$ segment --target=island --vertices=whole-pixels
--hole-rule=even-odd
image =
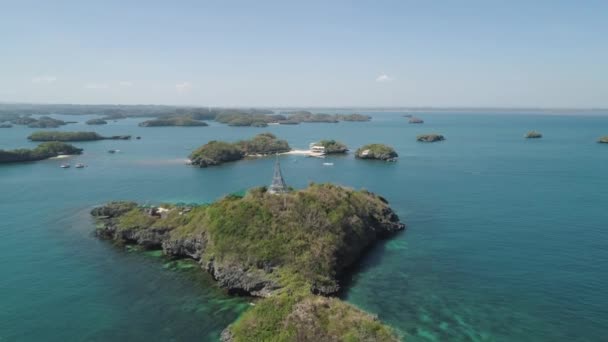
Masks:
[[[4,124],[0,124],[0,128],[11,128],[13,127],[12,124],[8,124],[2,123]]]
[[[95,132],[73,132],[51,131],[39,131],[31,134],[28,139],[32,141],[61,141],[65,142],[67,141],[71,142],[82,141],[110,140],[127,140],[131,139],[131,135],[122,135],[105,137],[100,135]]]
[[[85,123],[88,125],[103,125],[107,124],[107,121],[103,119],[98,118],[96,119],[91,119],[86,121]]]
[[[373,316],[334,297],[340,289],[340,281],[372,245],[381,239],[388,238],[406,228],[384,198],[364,190],[355,190],[330,184],[312,184],[304,189],[273,192],[264,187],[251,189],[244,195],[229,195],[211,204],[196,206],[180,206],[171,204],[149,207],[144,207],[132,202],[112,202],[92,210],[91,214],[98,220],[97,236],[121,244],[134,244],[150,250],[161,250],[166,257],[195,259],[229,294],[260,297],[239,319],[224,330],[221,337],[224,342],[275,341],[399,341],[396,333]]]
[[[396,161],[398,155],[395,150],[391,147],[383,144],[369,144],[361,147],[355,152],[355,157],[359,159],[368,159],[388,161]]]
[[[422,142],[434,142],[441,141],[445,140],[445,137],[443,135],[439,134],[421,134],[423,135],[418,135],[416,138],[417,141]]]
[[[32,149],[1,150],[0,151],[0,163],[4,163],[25,162],[42,160],[62,155],[74,155],[81,154],[83,150],[66,143],[58,142],[46,142],[38,145],[36,148]]]
[[[369,121],[373,118],[372,117],[368,115],[356,114],[338,114],[335,116],[337,120],[342,121],[349,121],[364,122]]]
[[[18,125],[23,125],[27,126],[31,128],[57,128],[64,125],[75,122],[68,122],[61,120],[55,119],[51,117],[47,116],[42,116],[37,119],[30,116],[24,115],[26,116],[18,116],[14,117],[9,121],[13,124]]]
[[[608,136],[602,136],[604,137],[600,137],[598,140],[598,143],[604,143],[608,144]]]
[[[189,117],[172,117],[168,118],[162,118],[144,121],[137,124],[142,127],[156,127],[177,126],[185,127],[204,126],[209,126],[206,122],[195,120]]]
[[[315,147],[322,147],[321,151],[325,154],[341,154],[345,153],[349,150],[348,149],[346,145],[342,143],[332,139],[333,140],[322,140],[313,144],[312,149],[314,150]]]
[[[416,117],[410,117],[408,121],[411,124],[421,124],[425,122],[421,119]]]
[[[246,157],[257,157],[286,152],[290,151],[291,149],[287,141],[278,139],[276,136],[270,133],[262,133],[249,140],[244,140],[234,143],[215,141],[211,141],[195,150],[189,157],[191,164],[204,168],[210,166],[219,165],[223,163],[242,159]]]
[[[530,139],[535,139],[542,138],[542,134],[540,132],[534,131],[529,131],[525,136],[525,138]]]
[[[264,127],[268,126],[268,123],[274,122],[277,120],[284,120],[284,117],[278,119],[273,116],[262,114],[249,114],[251,113],[235,110],[225,111],[221,112],[215,117],[215,121],[232,126],[242,126]]]

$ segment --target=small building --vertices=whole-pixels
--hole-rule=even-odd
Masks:
[[[309,146],[310,151],[314,153],[318,153],[323,154],[325,153],[325,147],[321,145],[316,145],[315,143],[311,143]]]

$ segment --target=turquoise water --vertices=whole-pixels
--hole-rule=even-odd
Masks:
[[[409,227],[406,232],[370,251],[350,281],[345,299],[377,315],[413,341],[601,341],[608,333],[608,231],[608,146],[594,143],[599,136],[608,134],[608,117],[447,113],[422,115],[425,125],[410,125],[396,113],[370,113],[375,119],[368,123],[310,124],[261,128],[235,128],[212,123],[210,127],[176,128],[137,128],[138,120],[128,119],[97,127],[81,124],[90,117],[75,117],[79,124],[64,126],[61,130],[93,130],[106,135],[130,134],[142,136],[142,140],[77,143],[86,153],[69,161],[89,164],[88,169],[60,169],[61,159],[0,167],[0,341],[204,341],[217,339],[219,332],[249,306],[246,299],[229,297],[205,274],[184,264],[174,264],[154,254],[127,250],[93,238],[94,225],[87,213],[93,206],[114,199],[128,199],[152,203],[167,201],[207,202],[227,194],[270,182],[273,159],[248,160],[208,169],[189,168],[182,163],[192,149],[212,139],[235,140],[268,130],[289,141],[294,148],[306,148],[310,142],[323,138],[336,138],[355,148],[365,143],[382,142],[394,146],[401,156],[397,163],[359,161],[350,156],[330,158],[335,166],[322,166],[323,160],[293,156],[281,157],[287,183],[300,188],[311,182],[334,182],[383,194]],[[34,129],[16,127],[0,131],[0,149],[35,146],[24,138]],[[447,141],[433,144],[415,143],[415,134],[437,132],[446,135]],[[532,128],[543,132],[544,139],[530,141],[522,138]],[[121,154],[107,154],[108,149],[121,149]]]

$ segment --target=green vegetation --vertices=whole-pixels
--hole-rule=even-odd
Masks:
[[[399,156],[396,152],[392,147],[382,144],[368,144],[356,150],[355,157],[361,159],[374,159],[388,161],[394,161]]]
[[[534,131],[529,131],[525,136],[525,138],[531,139],[535,139],[542,138],[542,134],[540,132]]]
[[[69,155],[80,154],[82,150],[71,145],[59,142],[45,142],[32,149],[19,149],[7,151],[3,150],[0,150],[0,163],[23,162],[30,161],[34,161],[46,159],[60,155]]]
[[[164,248],[164,253],[176,257],[190,257],[198,260],[217,279],[221,286],[251,293],[261,284],[266,287],[265,299],[261,300],[225,332],[234,341],[291,341],[295,340],[344,341],[397,341],[393,332],[373,317],[337,299],[319,296],[314,294],[330,295],[336,293],[339,288],[338,280],[377,239],[389,236],[404,227],[383,198],[366,191],[358,191],[329,184],[314,184],[305,189],[278,195],[268,193],[265,188],[252,189],[243,196],[229,196],[209,205],[190,207],[163,205],[161,209],[136,207],[130,202],[117,202],[93,211],[92,215],[102,218],[103,226],[97,234],[117,241]],[[254,285],[241,285],[255,278]]]
[[[349,150],[348,149],[346,145],[340,142],[333,140],[322,140],[314,144],[316,145],[323,146],[325,149],[325,153],[330,154],[334,154],[345,153]]]
[[[245,140],[234,143],[216,141],[212,141],[202,146],[193,152],[189,157],[193,165],[204,167],[221,164],[226,162],[239,160],[247,156],[264,155],[286,152],[290,150],[289,144],[284,140],[277,139],[277,137],[270,133],[262,133],[249,140]]]
[[[598,140],[599,143],[607,143],[608,145],[608,136],[602,136],[604,137],[600,137]]]
[[[158,119],[150,120],[139,123],[139,126],[144,127],[154,127],[175,126],[208,126],[208,124],[202,121],[195,120],[189,117],[169,117],[171,118]]]
[[[84,141],[107,140],[128,140],[132,138],[129,135],[104,137],[94,132],[74,132],[52,131],[39,131],[31,134],[27,139],[34,141],[68,141],[72,142],[77,141]]]
[[[106,120],[97,118],[98,119],[91,119],[86,121],[85,123],[88,125],[102,125],[107,124],[107,122]]]
[[[441,141],[445,140],[445,137],[443,135],[437,134],[421,134],[423,135],[418,135],[416,138],[417,141],[422,142],[432,142]]]
[[[3,120],[8,121],[13,124],[18,125],[25,125],[31,128],[56,128],[67,124],[72,122],[67,122],[49,117],[47,116],[43,116],[37,119],[29,116],[13,115],[6,115]]]

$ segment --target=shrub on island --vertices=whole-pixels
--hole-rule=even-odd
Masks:
[[[529,131],[525,136],[525,138],[530,139],[535,139],[542,138],[542,134],[540,132],[534,131]]]
[[[355,157],[361,159],[371,159],[389,161],[394,161],[398,158],[398,154],[396,152],[392,147],[382,144],[368,144],[356,150]]]
[[[225,162],[240,160],[247,156],[251,156],[268,155],[278,153],[286,152],[291,149],[287,141],[278,139],[272,133],[263,133],[255,136],[254,138],[233,143],[217,141],[211,141],[195,150],[189,157],[191,164],[201,167],[206,167],[215,165],[219,165]]]
[[[335,116],[337,120],[342,121],[349,121],[364,122],[369,121],[371,120],[371,116],[367,115],[358,114],[354,113],[356,114],[339,114]]]
[[[218,283],[232,294],[242,294],[265,297],[222,333],[223,341],[272,341],[315,340],[359,340],[398,341],[391,329],[364,312],[335,298],[321,297],[336,294],[340,288],[339,281],[376,240],[391,236],[405,227],[384,198],[367,191],[358,191],[329,184],[312,185],[308,188],[279,195],[268,193],[265,187],[252,189],[243,196],[229,196],[209,205],[190,207],[165,205],[155,208],[142,208],[130,203],[111,203],[107,208],[94,210],[92,214],[100,219],[101,227],[97,231],[97,235],[120,243],[137,244],[149,249],[160,249],[169,257],[195,259]]]
[[[24,162],[31,161],[36,161],[46,159],[60,155],[68,155],[81,154],[83,150],[72,145],[54,141],[52,142],[46,142],[39,144],[36,148],[32,149],[0,150],[0,163]]]
[[[418,135],[416,138],[417,141],[422,142],[434,142],[441,141],[445,140],[444,136],[439,134],[421,134],[423,135]]]

